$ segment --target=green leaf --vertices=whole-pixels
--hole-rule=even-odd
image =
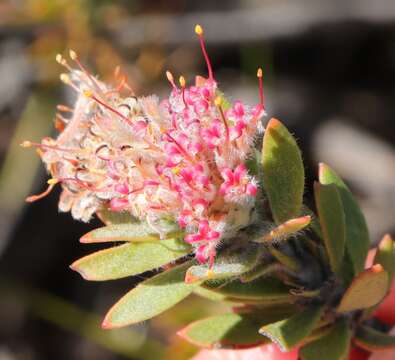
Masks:
[[[395,268],[395,257],[393,240],[389,234],[387,234],[382,239],[377,247],[377,249],[373,263],[382,265],[384,269],[388,274],[388,291],[390,288],[393,280]],[[372,317],[372,315],[380,304],[380,303],[364,310],[362,317],[364,319],[368,319]]]
[[[356,332],[354,339],[355,344],[363,349],[371,352],[376,351],[390,349],[395,349],[395,337],[385,333],[376,330],[368,326],[363,325],[359,327]]]
[[[332,184],[328,185],[324,185],[316,182],[314,185],[316,205],[319,216],[324,242],[329,259],[330,264],[333,272],[339,274],[342,268],[345,245],[345,218],[341,198],[336,186]]]
[[[99,251],[75,261],[70,267],[74,270],[80,273],[83,278],[87,280],[98,281],[116,279],[139,274],[154,269],[169,263],[189,253],[191,249],[189,245],[178,239],[170,239],[155,242],[135,243],[129,243]]]
[[[251,346],[271,341],[264,338],[258,333],[259,321],[254,321],[253,317],[240,314],[223,314],[225,315],[214,316],[194,322],[185,328],[178,332],[178,335],[188,341],[200,347],[216,348],[221,347]]]
[[[197,286],[194,290],[194,294],[195,294],[206,299],[213,301],[227,301],[227,300],[226,296],[219,293],[211,290],[202,286]]]
[[[328,165],[321,163],[319,167],[319,179],[322,184],[335,184],[340,194],[345,212],[346,232],[346,248],[351,258],[355,274],[357,274],[364,270],[365,261],[370,245],[369,235],[367,225],[364,217],[357,202],[348,188],[342,180]]]
[[[152,229],[149,225],[143,222],[137,222],[135,223],[129,223],[109,225],[104,227],[93,230],[81,237],[80,242],[85,243],[115,242],[116,241],[137,242],[156,241],[160,239],[159,234]],[[166,229],[166,234],[165,238],[170,238],[181,235],[182,233],[175,224],[170,224]]]
[[[126,211],[117,212],[111,211],[108,209],[104,208],[97,212],[98,219],[99,218],[104,224],[108,225],[117,224],[125,224],[138,222],[139,221],[128,212]]]
[[[311,220],[310,223],[310,227],[317,236],[321,239],[323,238],[322,233],[322,232],[318,217],[316,215],[311,209],[304,205],[302,207],[302,213],[310,216]]]
[[[299,216],[301,212],[304,188],[304,169],[301,154],[296,142],[293,137],[282,123],[276,119],[272,118],[267,125],[263,141],[262,157],[264,188],[268,196],[274,220],[278,226],[288,220]]]
[[[305,310],[287,319],[282,320],[269,325],[264,326],[258,331],[263,335],[268,337],[280,347],[282,351],[288,351],[292,349],[311,333],[318,323],[323,312],[323,306],[311,305]]]
[[[250,270],[255,265],[258,254],[255,248],[254,252],[250,251],[242,255],[218,256],[211,270],[208,265],[196,265],[191,267],[186,274],[185,281],[188,283],[200,282],[208,280],[230,278],[238,276]]]
[[[300,351],[301,360],[347,360],[350,345],[351,333],[347,320],[345,318],[338,320],[329,333],[310,343],[302,347]]]
[[[394,243],[389,233],[383,237],[378,246],[374,261],[374,264],[381,264],[388,274],[389,280],[389,284],[391,284],[394,276],[395,270],[395,260]]]
[[[289,316],[291,312],[286,309],[269,309],[261,309],[258,313],[232,313],[211,317],[194,322],[178,332],[178,335],[190,342],[198,346],[211,348],[224,347],[243,347],[256,345],[270,342],[270,340],[260,335],[257,331],[263,322],[267,324],[271,322],[280,320],[287,316]]]
[[[250,174],[258,178],[259,178],[262,171],[261,162],[261,154],[257,149],[253,149],[252,152],[252,156],[246,159],[245,163],[249,173]]]
[[[301,270],[301,266],[296,258],[288,255],[274,247],[269,247],[269,251],[274,257],[278,262],[287,268],[292,271],[297,272]]]
[[[262,277],[266,277],[275,273],[281,269],[281,265],[275,262],[269,263],[260,262],[254,267],[249,271],[241,275],[240,278],[241,282],[246,283],[250,282]]]
[[[299,232],[310,224],[311,218],[309,215],[289,220],[275,228],[261,237],[252,241],[262,243],[274,241],[279,241],[287,238],[292,235]]]
[[[187,271],[185,281],[189,283],[199,282],[212,279],[221,279],[234,277],[239,275],[249,270],[247,266],[241,263],[218,263],[220,264],[215,264],[211,270],[207,265],[197,265],[193,266]]]
[[[355,277],[343,296],[337,309],[337,312],[344,313],[360,309],[368,308],[377,304],[384,298],[387,293],[389,285],[388,280],[388,274],[381,265],[377,264],[360,273]]]
[[[191,262],[188,262],[161,273],[139,284],[120,299],[108,312],[101,326],[106,329],[117,328],[144,321],[158,315],[176,304],[193,292],[195,285],[185,283],[184,280],[186,269],[191,266]]]
[[[254,300],[258,300],[265,304],[278,303],[292,303],[297,298],[290,294],[289,288],[280,281],[272,278],[261,278],[248,283],[244,283],[239,280],[229,281],[231,282],[209,281],[203,284],[203,287],[205,287],[224,296],[234,299],[240,299],[245,300],[249,299]]]
[[[322,326],[321,327],[319,323],[316,328],[310,333],[310,335],[305,338],[301,344],[301,346],[305,346],[304,345],[315,341],[327,335],[332,329],[334,324],[326,324]]]

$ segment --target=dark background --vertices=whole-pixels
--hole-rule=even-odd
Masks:
[[[28,205],[23,202],[28,194],[42,192],[47,177],[34,151],[21,149],[18,144],[25,140],[39,141],[43,136],[54,135],[53,124],[56,103],[72,104],[72,94],[57,78],[63,70],[54,60],[56,53],[66,54],[69,48],[76,50],[87,65],[104,79],[109,79],[115,66],[122,65],[137,93],[164,95],[170,90],[163,73],[169,68],[177,77],[182,73],[189,82],[199,73],[205,74],[204,62],[193,30],[196,22],[204,26],[209,52],[221,87],[230,98],[256,103],[258,95],[256,68],[263,67],[268,114],[280,119],[294,132],[303,151],[307,174],[306,199],[311,202],[311,188],[319,161],[326,161],[343,176],[358,197],[368,221],[372,242],[377,242],[385,232],[395,233],[395,2],[390,0],[300,0],[160,1],[0,0],[0,355],[0,360],[27,359],[186,359],[196,350],[177,338],[173,333],[192,319],[218,310],[218,305],[192,298],[147,324],[124,330],[108,332],[100,329],[100,319],[115,300],[134,285],[136,278],[104,283],[88,283],[67,267],[72,261],[100,247],[77,243],[80,236],[100,224],[96,221],[86,224],[73,221],[70,215],[57,213],[58,190],[40,202]]]

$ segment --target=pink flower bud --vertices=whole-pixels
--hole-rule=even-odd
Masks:
[[[207,245],[202,245],[198,247],[195,253],[196,258],[200,264],[202,264],[206,262],[208,257],[207,252]]]
[[[128,200],[125,198],[112,198],[110,202],[110,209],[113,211],[118,212],[124,210],[128,205]]]
[[[250,196],[251,196],[255,197],[257,193],[257,186],[251,183],[249,183],[248,185],[247,183],[246,189],[246,193]]]
[[[244,109],[244,105],[240,101],[236,101],[233,107],[234,114],[238,117],[243,117],[245,113]]]
[[[121,183],[123,184],[119,184],[115,185],[114,189],[119,193],[125,195],[127,195],[129,192],[130,191],[128,185],[125,183]]]

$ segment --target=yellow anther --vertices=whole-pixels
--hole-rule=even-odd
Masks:
[[[33,144],[29,141],[23,141],[20,145],[21,147],[26,148],[33,146],[31,145]]]
[[[178,175],[180,173],[181,169],[181,168],[177,166],[173,168],[172,169],[173,174]]]
[[[57,62],[60,64],[62,64],[63,58],[61,54],[57,54],[55,58],[56,59],[56,63]]]
[[[210,269],[208,269],[206,273],[207,278],[209,279],[214,277],[214,271]]]
[[[201,25],[197,24],[196,23],[195,29],[195,33],[200,36],[201,35],[203,34],[203,29]]]
[[[93,92],[89,89],[87,89],[83,91],[83,95],[88,98],[91,98],[93,96]]]
[[[77,54],[74,50],[70,49],[69,51],[69,55],[72,60],[76,60],[78,56],[77,55]]]
[[[217,96],[214,101],[214,104],[219,107],[220,106],[222,105],[223,101],[222,97],[221,96]]]
[[[70,84],[71,81],[69,75],[65,73],[61,73],[63,74],[60,74],[60,80],[66,84]]]
[[[54,185],[58,183],[59,181],[58,179],[52,178],[48,180],[47,183],[49,185]]]
[[[257,72],[257,76],[258,78],[262,78],[263,77],[263,73],[261,68],[258,68]]]
[[[181,87],[185,87],[186,86],[186,82],[184,77],[182,76],[179,77],[179,82]]]
[[[169,82],[173,82],[174,80],[172,73],[170,71],[166,71],[166,75]]]

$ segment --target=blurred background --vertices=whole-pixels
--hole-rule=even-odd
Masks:
[[[311,201],[311,188],[319,161],[326,161],[343,176],[357,196],[367,217],[373,243],[386,232],[395,233],[395,2],[391,0],[232,0],[225,1],[195,0],[151,1],[143,0],[0,0],[0,324],[0,360],[72,359],[188,359],[197,350],[174,336],[175,332],[190,321],[218,310],[218,305],[193,297],[149,323],[122,330],[106,331],[100,329],[101,318],[113,302],[135,284],[138,278],[102,283],[88,283],[67,267],[74,260],[101,247],[77,243],[79,237],[100,224],[96,221],[86,224],[73,221],[70,215],[56,212],[59,192],[55,191],[43,200],[29,205],[23,201],[28,194],[41,192],[45,187],[46,175],[34,151],[18,147],[23,140],[39,141],[43,136],[55,136],[53,123],[56,103],[73,104],[73,93],[58,80],[63,69],[54,61],[57,53],[67,54],[69,48],[76,50],[85,64],[103,79],[110,79],[116,65],[121,65],[137,94],[166,94],[170,89],[163,73],[168,69],[192,82],[195,74],[205,74],[204,62],[193,30],[196,22],[204,26],[209,51],[220,85],[229,98],[255,103],[258,97],[256,70],[259,65],[263,68],[268,114],[282,120],[296,135],[303,151],[308,180],[306,198]]]

